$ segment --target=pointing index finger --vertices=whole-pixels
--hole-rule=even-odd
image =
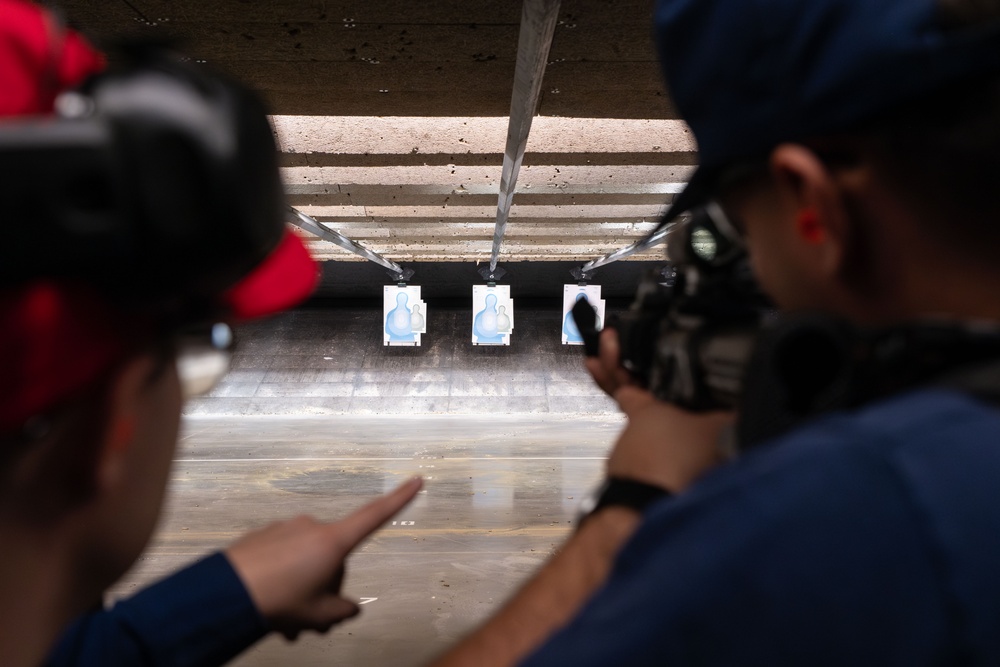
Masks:
[[[413,499],[422,486],[423,480],[419,477],[414,477],[402,484],[391,492],[369,503],[337,523],[330,525],[335,529],[339,539],[348,551],[352,549],[359,543],[376,530],[403,508]]]

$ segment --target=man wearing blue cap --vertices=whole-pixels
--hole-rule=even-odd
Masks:
[[[908,354],[908,349],[940,351],[921,337],[892,339],[903,352],[873,348],[873,355],[912,360],[856,382],[861,400],[817,414],[741,456],[726,459],[715,444],[726,416],[685,413],[631,386],[617,367],[617,338],[605,332],[601,359],[589,363],[598,383],[616,397],[631,420],[608,461],[609,490],[557,555],[499,614],[441,661],[450,665],[879,665],[1000,664],[1000,529],[1000,423],[996,349],[976,363],[955,368],[956,354]],[[666,220],[707,205],[741,235],[760,286],[784,312],[811,311],[840,318],[861,331],[962,332],[968,341],[995,340],[1000,311],[1000,201],[992,187],[1000,171],[1000,3],[987,0],[660,0],[655,26],[671,95],[699,141],[701,165]],[[767,408],[767,393],[755,400]]]

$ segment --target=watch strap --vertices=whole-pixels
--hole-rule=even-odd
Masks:
[[[581,517],[580,522],[609,506],[621,506],[630,508],[640,513],[644,512],[649,505],[658,500],[672,496],[671,492],[659,486],[628,478],[611,477],[606,480],[594,505]]]

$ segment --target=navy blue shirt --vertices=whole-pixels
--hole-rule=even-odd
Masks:
[[[523,664],[530,666],[591,665],[796,665],[907,666],[951,664],[1000,665],[1000,411],[957,393],[934,389],[897,397],[854,413],[825,417],[710,474],[686,493],[653,506],[618,558],[609,579],[572,622]]]
[[[216,554],[204,559],[104,611],[90,614],[74,622],[67,630],[47,662],[45,667],[138,667],[142,666],[213,667],[227,662],[266,634],[267,628],[240,579],[224,555]]]

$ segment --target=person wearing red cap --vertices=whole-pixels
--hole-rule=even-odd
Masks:
[[[248,92],[156,51],[133,52],[130,67],[101,73],[105,60],[80,37],[35,6],[18,0],[0,0],[0,116],[0,209],[9,234],[0,250],[0,661],[6,667],[61,665],[220,665],[272,630],[292,637],[305,630],[325,631],[360,609],[340,594],[344,560],[352,548],[412,499],[421,485],[413,479],[339,522],[326,524],[302,517],[266,527],[106,611],[93,612],[76,620],[52,654],[59,632],[78,615],[101,604],[102,593],[133,563],[148,542],[159,514],[175,448],[183,398],[207,390],[226,368],[229,323],[275,313],[307,298],[317,282],[317,268],[301,241],[286,229],[273,140],[262,108]],[[63,92],[88,79],[79,93]],[[216,220],[223,204],[232,214]]]
[[[677,404],[657,401],[619,366],[619,337],[610,328],[601,334],[601,355],[587,362],[597,381],[629,414],[629,423],[609,458],[607,483],[574,534],[543,569],[497,615],[443,658],[437,665],[556,667],[606,665],[871,667],[1000,664],[1000,327],[1000,2],[985,0],[657,0],[655,29],[671,99],[698,141],[699,167],[663,219],[677,282],[657,317],[664,330],[653,351],[654,389]],[[743,317],[762,290],[782,312],[759,317],[763,324],[738,330],[719,328],[733,312]],[[687,411],[735,404],[705,399],[740,392],[735,449],[719,440],[730,414]],[[716,371],[735,359],[744,376]]]

